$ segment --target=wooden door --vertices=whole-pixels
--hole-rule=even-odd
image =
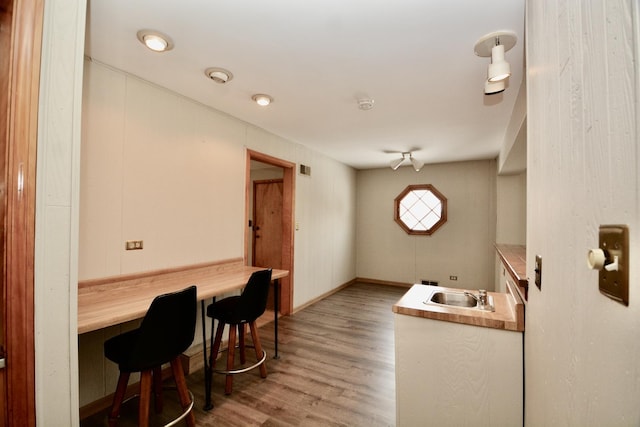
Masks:
[[[275,180],[263,180],[254,182],[254,198],[253,245],[253,265],[274,268],[278,269],[282,268],[282,248],[283,222],[282,218],[283,212],[283,179]]]

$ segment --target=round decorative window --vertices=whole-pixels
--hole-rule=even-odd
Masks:
[[[431,235],[441,226],[447,221],[447,199],[436,188],[429,184],[408,185],[394,200],[394,219],[408,234],[419,235]]]

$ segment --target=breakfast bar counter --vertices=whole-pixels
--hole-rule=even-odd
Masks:
[[[81,334],[144,317],[153,299],[159,295],[180,290],[192,285],[197,286],[197,297],[199,301],[214,297],[243,288],[253,272],[264,268],[243,265],[241,259],[233,262],[213,263],[186,269],[167,270],[151,274],[145,273],[84,281],[79,284],[78,293],[78,334]],[[272,280],[278,280],[289,275],[288,271],[273,269]]]

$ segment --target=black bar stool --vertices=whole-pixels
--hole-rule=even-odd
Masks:
[[[179,417],[168,425],[172,425],[185,417],[189,427],[195,427],[195,418],[192,411],[193,405],[193,395],[188,391],[180,356],[193,343],[196,321],[196,301],[197,293],[195,285],[181,291],[160,295],[153,300],[139,328],[111,338],[104,343],[105,357],[118,364],[120,373],[112,407],[109,416],[109,426],[116,426],[131,372],[140,372],[139,426],[147,427],[149,419],[149,408],[153,382],[153,391],[155,399],[155,409],[158,413],[162,411],[162,389],[161,366],[166,363],[170,363],[183,412]]]
[[[233,375],[243,373],[259,366],[262,379],[267,377],[266,362],[266,353],[261,347],[257,329],[256,321],[264,312],[266,308],[272,271],[271,269],[254,272],[250,277],[248,282],[241,295],[225,298],[207,306],[207,316],[212,318],[212,333],[214,319],[218,321],[215,338],[211,348],[210,363],[211,367],[209,381],[210,385],[212,373],[220,347],[225,325],[229,325],[227,357],[227,369],[214,371],[226,375],[225,388],[225,394],[232,393]],[[234,369],[234,365],[236,342],[236,330],[239,343],[237,347],[240,349],[240,361],[242,365],[246,364],[245,347],[255,348],[257,362],[249,366]],[[253,345],[249,347],[245,345],[246,324],[249,324]]]

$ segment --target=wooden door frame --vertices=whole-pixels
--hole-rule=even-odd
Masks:
[[[251,232],[248,226],[246,226],[249,222],[251,213],[249,212],[251,187],[251,161],[253,160],[283,168],[283,208],[282,212],[283,218],[282,261],[282,269],[289,271],[289,276],[281,280],[280,307],[280,313],[284,315],[292,314],[293,310],[293,285],[294,263],[294,224],[295,168],[296,164],[268,155],[247,148],[246,153],[245,206],[245,233],[244,256],[245,263],[248,262],[249,241]]]
[[[1,106],[6,119],[0,126],[4,143],[4,178],[6,182],[6,192],[2,202],[6,208],[5,231],[3,238],[4,264],[3,278],[5,286],[6,311],[5,315],[6,345],[7,417],[8,425],[35,426],[35,355],[34,332],[34,271],[35,225],[35,188],[40,66],[44,8],[44,0],[23,1],[3,0],[1,5],[12,8],[2,11],[12,14],[11,38],[8,67],[2,67],[0,80],[8,89],[8,98]]]

